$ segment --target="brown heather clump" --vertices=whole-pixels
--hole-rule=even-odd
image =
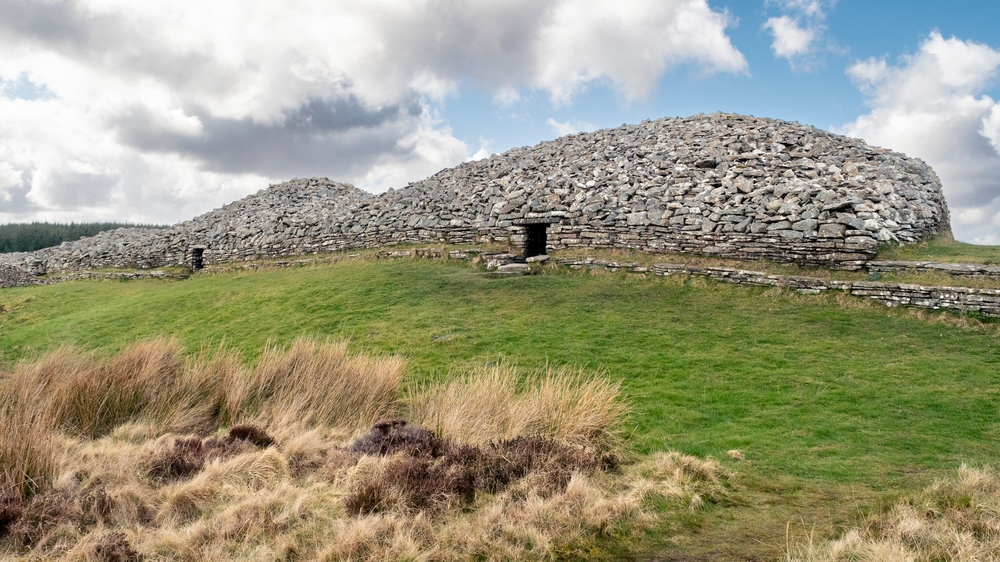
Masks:
[[[93,559],[105,562],[139,562],[140,558],[139,554],[135,551],[129,542],[125,534],[121,532],[109,532],[102,536],[98,542],[93,546]]]
[[[9,492],[8,494],[0,498],[0,537],[6,536],[12,526],[22,518],[23,514],[22,500],[20,496]]]
[[[393,457],[381,471],[372,473],[351,491],[345,500],[346,511],[353,514],[374,513],[396,507],[417,510],[471,504],[478,493],[496,494],[530,475],[533,489],[541,495],[564,491],[574,474],[593,474],[597,469],[611,467],[613,463],[600,464],[598,452],[538,436],[526,436],[487,445],[458,445],[427,430],[406,425],[404,419],[378,423],[370,432],[355,440],[347,450],[355,454]]]
[[[938,482],[917,495],[903,500],[884,511],[870,515],[861,527],[849,530],[839,539],[819,543],[811,542],[793,548],[787,555],[788,562],[846,562],[850,561],[921,562],[953,561],[960,562],[1000,561],[1000,475],[993,468],[974,468],[963,465],[954,478]]]
[[[249,367],[224,350],[187,359],[174,341],[137,343],[110,359],[66,348],[0,376],[0,559],[97,561],[350,560],[550,560],[556,552],[620,536],[622,531],[649,523],[649,498],[675,499],[685,510],[726,495],[725,474],[716,463],[676,454],[658,455],[636,463],[619,464],[619,431],[625,412],[616,383],[557,370],[522,378],[512,367],[499,367],[408,392],[401,389],[402,359],[349,354],[344,343],[295,342],[287,349],[271,346]]]
[[[213,460],[226,459],[251,450],[255,447],[264,448],[274,445],[274,440],[261,428],[248,424],[233,426],[225,437],[212,437],[204,438],[167,436],[165,446],[154,451],[144,463],[147,477],[159,481],[167,481],[187,478],[201,471],[205,464]]]
[[[73,495],[61,490],[48,490],[34,497],[31,502],[27,505],[18,521],[10,528],[10,535],[15,545],[22,548],[35,546],[53,530],[65,523],[79,519],[78,507],[75,503]]]

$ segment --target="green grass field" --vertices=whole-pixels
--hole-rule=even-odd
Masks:
[[[132,341],[153,336],[174,336],[190,351],[222,343],[251,357],[267,342],[287,343],[302,335],[349,339],[354,349],[403,354],[408,360],[407,379],[416,382],[460,372],[471,365],[507,360],[521,367],[580,366],[623,381],[631,408],[632,447],[639,453],[668,449],[723,459],[743,479],[741,501],[664,525],[677,539],[650,538],[652,550],[685,552],[766,553],[779,557],[786,524],[790,521],[825,532],[900,490],[915,490],[964,463],[1000,465],[1000,346],[995,328],[889,309],[846,297],[808,296],[687,279],[549,270],[543,275],[497,279],[468,264],[434,260],[379,261],[362,257],[333,264],[252,272],[200,273],[185,281],[74,282],[42,287],[0,290],[0,352],[8,363],[68,344],[112,352]],[[726,453],[735,448],[745,453],[746,461],[731,460]],[[735,550],[711,550],[716,541],[728,541]]]
[[[891,260],[953,262],[965,263],[1000,264],[1000,246],[977,245],[955,241],[950,235],[943,235],[929,241],[912,244],[887,246],[879,252],[878,259]]]

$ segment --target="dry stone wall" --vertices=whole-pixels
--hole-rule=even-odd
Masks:
[[[503,241],[519,246],[525,240],[525,222],[547,222],[548,249],[579,247],[636,249],[651,252],[683,252],[738,259],[759,259],[856,269],[872,258],[882,242],[913,242],[949,229],[948,211],[937,176],[923,161],[799,124],[737,115],[716,114],[651,121],[567,137],[466,163],[400,189],[374,196],[349,185],[313,178],[278,185],[166,230],[123,229],[30,254],[0,256],[0,261],[37,273],[105,267],[152,267],[189,263],[193,252],[201,253],[205,264],[357,248],[444,241],[456,244]]]
[[[988,289],[964,287],[928,286],[914,284],[867,281],[843,281],[804,276],[778,275],[764,272],[725,267],[703,267],[674,263],[657,263],[649,267],[635,262],[620,262],[590,257],[584,259],[564,258],[558,259],[557,263],[575,269],[602,269],[669,276],[674,275],[688,275],[703,276],[721,282],[743,285],[780,287],[806,294],[818,294],[828,291],[843,291],[853,296],[872,299],[891,307],[905,306],[935,310],[944,310],[983,317],[1000,318],[1000,289]]]
[[[871,261],[866,264],[866,269],[873,273],[908,272],[943,272],[958,277],[1000,277],[1000,266],[981,264],[957,263],[943,263],[927,261]]]

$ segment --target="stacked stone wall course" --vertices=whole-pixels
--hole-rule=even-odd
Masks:
[[[987,289],[963,287],[929,286],[901,283],[889,283],[870,281],[844,281],[802,276],[777,275],[764,272],[724,267],[703,267],[674,263],[656,263],[650,268],[633,263],[623,263],[592,258],[577,259],[561,258],[556,262],[574,269],[597,268],[645,273],[650,270],[657,276],[688,275],[704,276],[716,281],[743,285],[781,287],[807,294],[818,294],[830,290],[843,291],[857,297],[873,299],[892,307],[901,306],[938,310],[947,310],[963,314],[971,314],[991,318],[1000,318],[1000,289]]]
[[[980,264],[958,263],[944,263],[925,261],[871,261],[865,264],[866,269],[873,273],[908,272],[942,272],[959,277],[1000,277],[1000,266]]]

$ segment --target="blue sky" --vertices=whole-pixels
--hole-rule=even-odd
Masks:
[[[35,220],[80,221],[104,219],[162,222],[181,221],[291,177],[326,176],[376,192],[403,185],[467,160],[575,132],[664,117],[723,111],[790,120],[853,136],[927,160],[943,179],[956,237],[969,242],[1000,243],[1000,2],[957,0],[941,2],[830,0],[311,0],[170,0],[138,3],[133,0],[0,0],[0,222]]]
[[[609,84],[595,84],[568,106],[555,108],[544,91],[534,92],[526,103],[503,109],[492,102],[492,93],[483,88],[469,87],[441,105],[441,115],[458,137],[471,146],[479,146],[480,139],[494,139],[491,148],[496,152],[553,138],[553,128],[545,123],[550,117],[560,122],[584,121],[601,128],[666,116],[684,116],[718,111],[747,114],[800,122],[827,130],[839,128],[866,112],[865,97],[845,71],[859,59],[884,57],[890,62],[919,51],[920,45],[933,31],[1000,49],[1000,3],[987,0],[917,1],[882,0],[874,1],[840,0],[826,10],[824,39],[830,44],[818,49],[813,66],[794,68],[787,60],[776,57],[772,48],[773,35],[761,26],[770,18],[784,13],[779,4],[766,5],[763,0],[709,1],[714,10],[726,10],[738,21],[727,33],[749,64],[748,74],[714,74],[706,77],[696,64],[687,64],[663,76],[650,98],[629,102]],[[1000,80],[983,92],[996,99],[1000,98]]]

